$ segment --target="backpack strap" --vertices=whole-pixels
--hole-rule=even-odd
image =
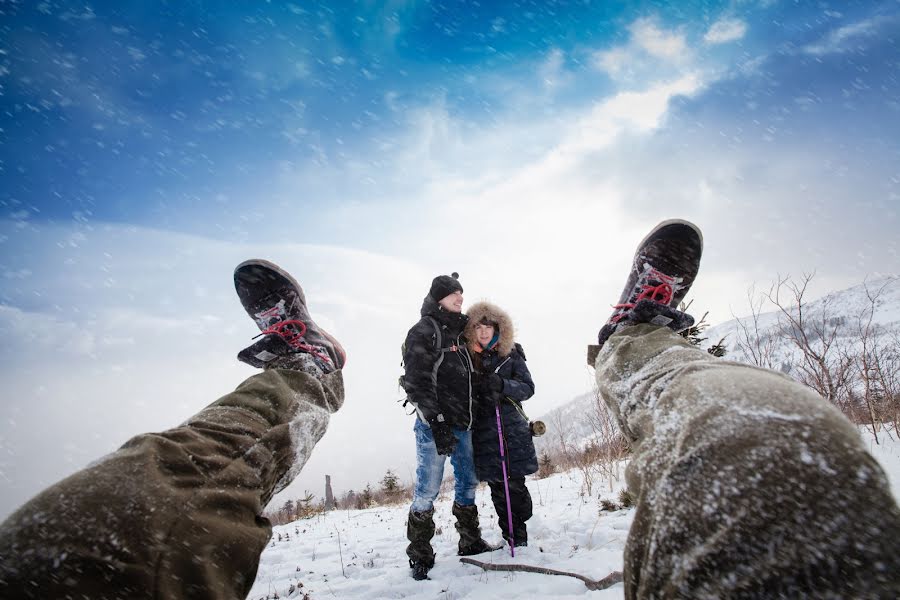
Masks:
[[[441,349],[442,345],[442,334],[440,326],[436,319],[429,315],[425,317],[431,322],[435,332],[435,349]]]
[[[440,351],[439,355],[432,372],[432,380],[436,386],[438,369],[443,361],[445,352],[450,350],[442,348],[442,334],[440,326],[437,320],[429,315],[425,316],[432,325],[434,329],[434,349]],[[399,387],[405,391],[405,387],[402,374],[399,379]],[[404,409],[408,403],[410,403],[408,396],[402,399]],[[401,360],[401,367],[404,366]]]
[[[437,385],[437,376],[439,368],[444,360],[444,356],[448,349],[442,348],[442,333],[439,324],[435,318],[430,315],[426,317],[433,325],[435,332],[435,349],[440,352],[432,371],[432,381],[435,386]]]
[[[524,418],[526,422],[531,422],[520,403],[507,396],[503,398],[515,408],[518,413]]]

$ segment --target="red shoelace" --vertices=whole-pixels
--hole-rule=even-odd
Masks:
[[[305,323],[299,320],[285,320],[274,324],[260,334],[261,335],[273,334],[278,335],[284,339],[292,348],[309,353],[331,364],[332,360],[326,355],[322,353],[315,347],[308,344],[303,337],[307,331],[307,327]]]
[[[629,310],[633,309],[637,302],[641,300],[648,299],[657,303],[667,305],[673,300],[675,277],[666,275],[654,269],[650,269],[645,275],[648,280],[655,280],[661,282],[655,285],[651,284],[645,284],[633,302],[619,304],[612,306],[615,309],[623,311],[615,315],[610,319],[614,324],[625,317]]]

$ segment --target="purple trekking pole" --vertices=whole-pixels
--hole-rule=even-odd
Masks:
[[[504,487],[508,519],[509,542],[511,557],[515,556],[514,545],[513,523],[509,491],[507,467],[507,462],[504,445],[504,439],[501,419],[499,401],[495,406],[499,441],[501,462],[504,482]]]

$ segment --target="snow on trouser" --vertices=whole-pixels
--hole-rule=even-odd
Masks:
[[[330,414],[343,403],[343,384],[340,370],[317,379],[302,372],[272,369],[255,375],[180,426],[162,433],[138,435],[112,454],[40,493],[0,525],[0,598],[245,598],[254,581],[261,553],[271,536],[271,525],[261,512],[273,494],[287,485],[300,469],[325,431]]]
[[[634,447],[634,456],[626,471],[627,483],[638,504],[624,552],[625,598],[792,598],[811,597],[900,598],[900,511],[880,467],[865,449],[856,428],[817,393],[777,372],[719,359],[693,346],[667,328],[644,324],[625,328],[608,339],[596,360],[596,378],[601,394]]]

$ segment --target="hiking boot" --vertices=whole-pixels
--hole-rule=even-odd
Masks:
[[[408,515],[407,530],[407,537],[410,542],[406,550],[413,578],[417,580],[426,579],[428,571],[434,566],[435,556],[430,542],[435,532],[435,524],[433,518],[434,508],[424,511],[410,511]]]
[[[477,508],[475,505],[464,506],[454,503],[452,508],[452,512],[457,519],[456,528],[460,536],[458,547],[458,555],[463,556],[469,556],[495,550],[496,548],[481,538],[481,533],[479,523]]]
[[[309,315],[303,290],[297,281],[288,273],[273,263],[259,259],[251,259],[237,266],[234,273],[235,288],[243,306],[262,332],[261,339],[239,353],[238,359],[257,368],[283,368],[296,370],[317,371],[326,374],[342,368],[346,361],[346,354],[338,341],[318,326]]]
[[[509,546],[511,539],[514,547],[528,547],[528,536],[526,523],[520,519],[514,519],[513,531],[513,535],[510,539],[509,530],[509,525],[507,519],[498,519],[500,529],[503,533],[503,545]]]
[[[669,327],[678,332],[694,324],[694,318],[677,309],[689,290],[698,272],[702,248],[702,233],[693,223],[674,219],[665,221],[655,227],[639,244],[633,260],[628,280],[613,313],[598,334],[598,350],[613,333],[623,326],[639,323],[654,323]]]
[[[465,546],[460,545],[458,549],[458,556],[471,556],[494,551],[503,546],[491,544],[482,539],[479,539],[472,544]]]
[[[514,526],[514,547],[528,547],[528,539],[527,526],[525,522],[519,520]]]
[[[433,559],[430,563],[410,560],[409,563],[411,570],[411,575],[413,579],[419,581],[429,579],[428,573],[434,565]]]

